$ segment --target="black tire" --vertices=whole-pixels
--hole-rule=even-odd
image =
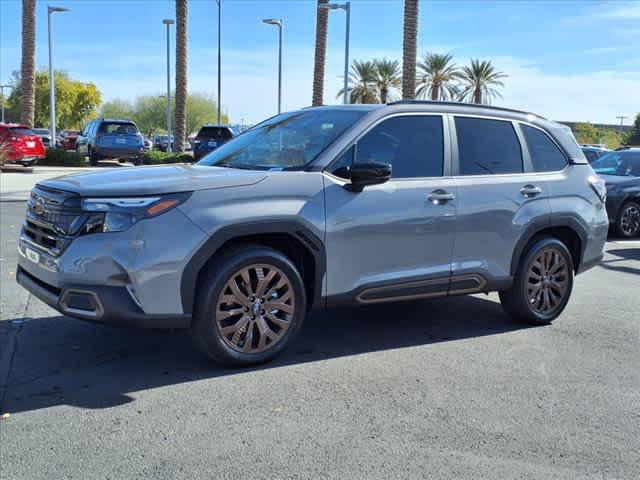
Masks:
[[[99,156],[93,149],[89,148],[89,162],[91,166],[98,166]]]
[[[542,325],[549,324],[562,313],[570,298],[573,286],[574,268],[573,258],[566,245],[555,237],[545,236],[538,236],[533,239],[521,257],[511,288],[507,290],[499,292],[500,299],[505,312],[515,320],[524,323],[535,325]],[[540,272],[536,265],[540,265],[539,258],[546,252],[557,253],[561,258],[552,257],[565,265],[561,272],[565,274],[558,277],[564,290],[559,290],[554,286],[558,284],[554,275],[552,280],[549,272]],[[555,295],[560,295],[552,309],[545,310],[546,302],[551,306],[551,295],[555,299]],[[539,272],[540,276],[540,287],[531,282]],[[540,292],[540,297],[533,293],[535,299],[530,299],[530,292]]]
[[[258,245],[243,245],[228,250],[208,265],[200,277],[191,332],[196,346],[203,354],[216,362],[230,366],[247,366],[267,362],[281,353],[295,338],[306,316],[306,296],[303,280],[294,263],[283,254],[270,248]],[[257,265],[265,265],[274,267],[281,272],[288,281],[295,300],[293,313],[288,316],[287,327],[276,342],[269,344],[264,351],[248,353],[238,350],[239,346],[231,347],[235,334],[224,338],[217,316],[219,301],[223,293],[228,296],[228,283],[242,277],[239,272]],[[249,320],[253,312],[264,321],[268,314],[262,317],[260,313],[245,307],[247,313],[238,313],[242,317],[231,324],[235,326],[245,321],[237,341],[241,342],[243,336],[245,348],[249,328],[252,332],[250,343],[260,340],[259,320]]]
[[[624,238],[632,238],[640,234],[640,203],[633,201],[628,201],[620,208],[620,212],[616,221],[616,232]]]

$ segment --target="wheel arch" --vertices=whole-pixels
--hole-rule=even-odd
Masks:
[[[585,226],[579,221],[572,217],[561,217],[563,218],[552,219],[551,223],[544,225],[530,225],[517,243],[513,253],[510,272],[512,276],[514,276],[523,254],[525,254],[528,248],[535,238],[542,235],[547,235],[557,238],[565,244],[571,253],[574,266],[575,273],[579,273],[584,251],[588,238],[588,232]]]
[[[305,225],[301,222],[296,220],[285,220],[281,221],[263,221],[229,225],[222,228],[211,235],[191,258],[184,269],[181,278],[181,296],[184,314],[192,314],[197,294],[200,274],[220,253],[231,247],[241,244],[249,243],[267,246],[282,253],[292,260],[299,270],[303,278],[308,300],[307,304],[310,309],[322,306],[322,284],[326,268],[326,255],[323,242]]]

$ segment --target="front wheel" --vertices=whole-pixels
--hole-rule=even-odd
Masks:
[[[572,291],[573,283],[574,267],[571,254],[565,244],[556,238],[550,237],[539,237],[531,245],[523,256],[517,269],[513,284],[509,290],[500,292],[500,299],[504,309],[513,319],[527,323],[537,325],[550,323],[561,314],[568,302]]]
[[[618,233],[625,238],[632,238],[640,234],[640,204],[633,201],[631,201],[624,204],[617,219],[616,225]]]
[[[192,333],[197,347],[208,357],[218,362],[229,365],[242,366],[266,362],[278,355],[290,344],[297,333],[306,315],[306,297],[302,278],[293,262],[281,253],[267,247],[247,245],[229,250],[211,264],[201,275],[202,282],[196,301],[196,309]]]

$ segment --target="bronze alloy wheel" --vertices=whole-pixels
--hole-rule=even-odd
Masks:
[[[569,290],[570,282],[569,266],[563,254],[554,247],[548,247],[539,251],[529,267],[526,277],[526,295],[531,309],[537,313],[545,316],[553,314],[558,308],[562,308],[563,302]]]
[[[620,221],[620,229],[622,234],[628,237],[632,237],[636,235],[640,232],[640,208],[633,203],[632,203],[624,208],[621,214]]]
[[[244,353],[259,353],[268,350],[280,341],[286,334],[291,324],[295,311],[295,294],[291,281],[283,271],[273,265],[263,264],[254,264],[242,268],[234,273],[223,287],[217,301],[215,313],[215,324],[224,342],[233,350]]]

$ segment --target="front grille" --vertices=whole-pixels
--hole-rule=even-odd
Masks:
[[[80,230],[87,218],[87,214],[81,211],[81,200],[78,195],[68,192],[36,186],[32,191],[27,207],[26,218],[23,227],[23,233],[30,242],[43,248],[53,255],[57,256],[61,254]]]

